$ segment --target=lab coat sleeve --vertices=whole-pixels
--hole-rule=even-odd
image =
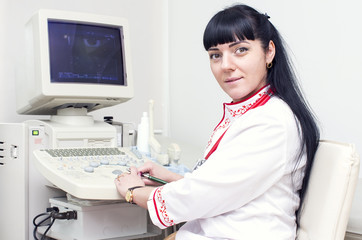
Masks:
[[[168,227],[178,223],[196,219],[216,216],[242,207],[265,192],[284,175],[290,158],[290,144],[295,144],[299,140],[297,127],[294,117],[289,109],[275,113],[272,109],[265,111],[261,107],[247,113],[234,122],[221,141],[217,149],[203,165],[193,172],[185,175],[183,179],[158,188],[151,194],[148,206],[153,223],[162,228]],[[297,152],[298,146],[292,148]]]

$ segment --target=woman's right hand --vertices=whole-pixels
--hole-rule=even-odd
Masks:
[[[138,168],[138,172],[144,173],[148,173],[152,176],[163,180],[167,182],[170,182],[178,180],[182,178],[183,178],[183,176],[176,173],[170,171],[164,167],[160,165],[153,162],[146,162],[144,165]],[[159,185],[159,183],[157,183],[146,178],[143,178],[144,183],[147,185]]]

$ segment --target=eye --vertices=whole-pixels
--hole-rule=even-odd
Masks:
[[[209,56],[211,60],[216,60],[220,58],[222,56],[218,53],[210,53]]]
[[[245,47],[240,47],[236,49],[235,52],[237,54],[242,54],[248,51],[249,50]]]

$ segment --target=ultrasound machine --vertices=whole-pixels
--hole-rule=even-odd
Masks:
[[[12,240],[35,239],[46,239],[44,235],[52,239],[75,239],[79,240],[106,239],[133,239],[161,234],[159,230],[149,223],[146,209],[125,202],[115,188],[114,179],[132,165],[139,165],[150,159],[131,146],[119,146],[117,138],[118,134],[115,126],[103,121],[96,121],[88,112],[122,103],[133,97],[133,83],[131,66],[129,33],[127,21],[123,18],[82,13],[78,13],[50,10],[39,10],[28,22],[25,29],[26,43],[23,72],[17,80],[17,112],[20,114],[45,116],[47,120],[30,120],[20,123],[8,123],[0,124],[0,210],[0,239]],[[123,135],[129,134],[124,130]]]

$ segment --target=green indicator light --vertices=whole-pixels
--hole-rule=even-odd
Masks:
[[[35,136],[39,136],[39,130],[32,130],[32,135]]]

